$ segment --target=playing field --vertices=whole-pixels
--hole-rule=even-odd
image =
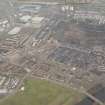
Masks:
[[[82,95],[77,92],[73,91],[75,90],[65,88],[59,85],[54,84],[44,80],[36,80],[30,79],[32,80],[26,80],[24,84],[25,90],[23,91],[21,91],[5,100],[4,102],[0,103],[0,105],[75,105],[73,104],[77,102],[77,101],[81,99]]]

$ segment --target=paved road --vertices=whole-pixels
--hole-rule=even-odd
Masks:
[[[69,86],[71,85],[67,85],[63,83],[62,83],[52,80],[51,80],[47,78],[41,78],[37,77],[33,76],[35,77],[31,76],[34,78],[42,79],[47,80],[54,83],[64,86],[68,88],[72,88],[73,90],[78,91],[78,92],[83,94],[91,99],[95,102],[100,105],[105,105],[104,103],[89,93],[81,89],[79,89]]]
[[[85,91],[82,91],[83,93],[91,99],[93,100],[100,105],[105,105],[104,103],[89,93]]]

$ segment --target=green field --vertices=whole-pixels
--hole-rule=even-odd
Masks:
[[[81,99],[82,95],[80,93],[73,91],[75,90],[65,88],[59,85],[54,84],[44,80],[39,80],[29,79],[31,80],[26,80],[24,84],[25,90],[23,91],[21,91],[17,93],[13,96],[10,97],[4,101],[5,102],[0,103],[0,105],[74,105],[74,103],[75,103]]]

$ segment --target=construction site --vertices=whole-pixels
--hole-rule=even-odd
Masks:
[[[66,0],[60,3],[52,4],[48,3],[48,4],[33,2],[23,2],[25,1],[9,2],[15,6],[11,7],[7,2],[7,7],[10,6],[11,14],[3,17],[2,20],[0,17],[0,98],[6,97],[8,95],[15,93],[21,87],[24,80],[28,77],[33,77],[47,80],[61,84],[65,86],[74,88],[86,95],[86,98],[76,105],[105,105],[105,11],[103,10],[104,6],[103,1],[98,2],[97,0],[80,0],[77,2],[76,0],[72,1]],[[7,10],[6,12],[3,13],[7,14]]]

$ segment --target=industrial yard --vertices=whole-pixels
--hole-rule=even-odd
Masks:
[[[1,3],[10,10],[10,14],[2,5],[0,11],[5,11],[0,14],[1,18],[0,19],[0,105],[17,105],[19,101],[21,102],[21,99],[24,99],[23,103],[19,104],[22,105],[30,104],[33,105],[61,105],[59,104],[66,105],[104,105],[105,103],[105,41],[105,13],[101,10],[105,9],[102,0],[99,1],[95,0],[91,2],[87,0],[86,4],[83,0],[82,2],[74,3],[66,2],[67,4],[56,2],[52,3],[48,2],[40,2],[32,1],[28,2],[20,1],[15,1],[1,0]],[[41,90],[39,85],[39,91],[42,91],[42,94],[40,92],[30,95],[33,91],[36,84],[42,85]],[[36,97],[36,101],[30,99],[27,97],[32,97]],[[81,96],[79,100],[73,100],[80,95]],[[25,91],[26,93],[19,92],[24,89],[27,88]],[[60,89],[63,92],[60,97],[59,93]],[[34,91],[37,91],[38,87],[36,87]],[[39,93],[39,97],[34,96]],[[59,96],[57,100],[54,96]],[[73,95],[71,89],[73,89]],[[26,96],[27,93],[30,96]],[[66,98],[64,99],[63,94]],[[21,93],[23,95],[20,97]],[[50,100],[50,95],[52,96]],[[28,79],[28,83],[26,82]],[[52,89],[55,88],[55,90]],[[27,102],[24,101],[27,100]]]

